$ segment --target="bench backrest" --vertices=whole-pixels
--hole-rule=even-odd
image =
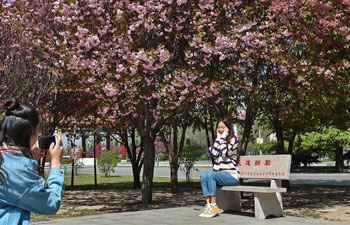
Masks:
[[[240,177],[243,178],[264,179],[289,180],[291,163],[291,155],[264,155],[244,156],[240,156],[239,167],[240,173]]]

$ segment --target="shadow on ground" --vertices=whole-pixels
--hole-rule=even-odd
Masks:
[[[199,214],[205,204],[199,184],[198,183],[192,187],[182,188],[180,193],[175,194],[170,193],[170,188],[154,188],[153,199],[153,203],[146,206],[141,204],[141,189],[109,189],[93,190],[89,189],[85,190],[66,190],[60,209],[57,215],[53,216],[43,216],[32,214],[32,220],[48,220],[51,218],[56,218],[83,215],[87,215],[103,213],[132,211],[190,206],[196,206]],[[328,220],[345,221],[350,222],[350,208],[349,204],[350,200],[350,187],[321,186],[307,185],[292,185],[290,192],[283,194],[284,214],[302,217],[319,218]],[[230,213],[254,216],[253,211],[254,207],[253,202],[253,193],[248,193],[243,195],[242,204],[243,213],[231,212]],[[318,212],[319,209],[337,209],[336,213],[326,213]]]

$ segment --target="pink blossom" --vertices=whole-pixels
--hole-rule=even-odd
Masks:
[[[187,2],[187,0],[177,0],[177,5],[181,6],[182,4],[186,4]]]
[[[326,70],[324,74],[329,77],[333,75],[333,74],[330,70]]]
[[[78,27],[79,36],[80,38],[86,35],[89,31],[88,29],[84,28],[80,28]]]
[[[93,47],[97,47],[99,45],[100,41],[100,40],[97,36],[93,36],[88,39],[91,44]]]
[[[222,61],[226,58],[224,54],[222,54],[219,58],[220,61]]]
[[[116,90],[111,84],[107,84],[103,89],[103,90],[106,94],[106,95],[110,97],[111,96],[113,96],[117,94]]]
[[[109,107],[105,107],[101,113],[104,117],[110,109]]]
[[[94,78],[89,78],[88,77],[87,82],[92,84],[93,83],[94,83],[96,79]]]
[[[287,28],[283,33],[284,36],[287,37],[291,35],[291,34],[288,30]]]
[[[189,93],[189,91],[187,90],[185,90],[180,93],[181,95],[185,95]]]
[[[131,67],[130,70],[132,75],[135,75],[137,71],[137,69],[133,67]]]
[[[348,35],[345,40],[346,42],[350,42],[350,35]]]

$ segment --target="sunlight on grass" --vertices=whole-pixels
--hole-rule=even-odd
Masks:
[[[116,176],[106,177],[98,174],[97,179],[97,189],[122,189],[133,188],[133,176]],[[84,190],[89,189],[95,189],[94,180],[94,175],[90,174],[80,174],[78,175],[74,175],[74,185],[73,189],[80,189]],[[170,178],[162,177],[154,177],[153,182],[153,188],[165,188],[170,187]],[[189,187],[197,187],[199,184],[199,179],[193,179],[191,183],[186,183],[186,179],[179,179],[179,185],[184,188]],[[71,189],[71,174],[66,174],[64,181],[66,189]],[[142,177],[139,178],[142,184]]]

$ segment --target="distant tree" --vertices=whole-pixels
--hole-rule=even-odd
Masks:
[[[187,139],[185,143],[185,145],[182,152],[182,166],[181,170],[185,172],[186,174],[186,182],[190,182],[191,180],[191,173],[193,170],[197,170],[194,166],[196,159],[206,153],[206,150],[201,146],[199,146],[193,143],[188,139]]]
[[[334,158],[336,162],[335,168],[339,172],[343,172],[344,168],[344,161],[343,148],[350,145],[350,131],[344,131],[337,128],[333,126],[329,127],[322,127],[319,131],[315,132],[308,132],[300,136],[301,140],[301,143],[298,148],[296,148],[297,151],[306,152],[306,155],[317,155],[321,156],[324,155],[328,155]]]

